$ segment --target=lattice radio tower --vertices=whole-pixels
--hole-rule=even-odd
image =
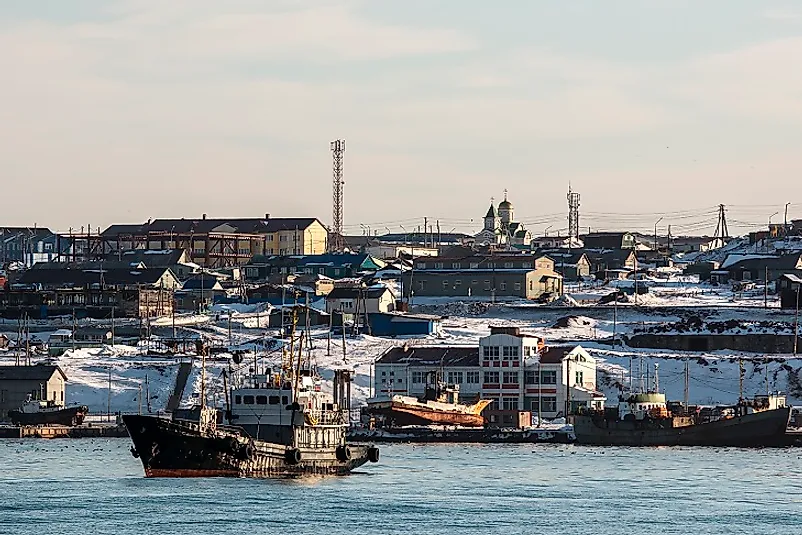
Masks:
[[[330,147],[333,159],[333,202],[332,225],[329,236],[329,250],[337,252],[343,251],[344,247],[343,224],[343,212],[344,192],[343,187],[345,183],[343,179],[343,159],[346,146],[345,140],[338,140],[330,142]]]
[[[580,194],[572,191],[570,184],[569,185],[569,191],[567,197],[569,210],[568,219],[568,226],[569,244],[578,239],[579,235],[579,216]]]
[[[729,239],[729,232],[727,226],[725,204],[720,204],[717,224],[714,236],[714,238],[719,239],[725,240]]]

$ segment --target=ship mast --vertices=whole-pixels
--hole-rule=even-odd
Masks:
[[[205,384],[206,380],[205,359],[206,349],[204,345],[201,345],[201,390],[200,394],[201,400],[200,399],[201,407],[202,412],[205,408]]]
[[[685,360],[684,383],[684,403],[686,411],[687,411],[689,404],[689,360],[686,356]]]

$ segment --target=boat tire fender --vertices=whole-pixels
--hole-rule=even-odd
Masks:
[[[371,462],[376,463],[379,461],[380,453],[378,448],[374,446],[372,446],[368,448],[367,452],[368,460]]]
[[[352,457],[352,453],[350,447],[346,445],[341,445],[336,448],[335,452],[336,456],[339,461],[344,462],[350,461]]]
[[[301,452],[296,448],[291,448],[286,451],[284,455],[285,462],[290,465],[296,465],[300,463],[302,458]]]
[[[137,450],[132,446],[130,449],[131,455],[135,458],[139,458],[140,456]]]
[[[249,460],[254,457],[255,451],[254,447],[250,444],[246,444],[241,446],[237,454],[238,458],[245,460]]]

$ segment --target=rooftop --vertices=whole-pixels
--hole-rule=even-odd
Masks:
[[[450,366],[473,367],[479,366],[479,351],[478,346],[402,346],[388,349],[375,363],[380,364],[409,364],[423,366]]]
[[[41,381],[48,381],[55,373],[59,373],[67,381],[66,376],[59,366],[45,365],[21,366],[13,366],[5,365],[0,367],[0,381],[30,381],[34,380]]]

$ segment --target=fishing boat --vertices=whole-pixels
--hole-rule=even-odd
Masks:
[[[470,427],[480,427],[484,425],[483,411],[493,400],[478,399],[474,404],[459,403],[459,385],[449,385],[443,382],[437,372],[428,372],[426,376],[426,382],[423,396],[419,397],[401,395],[381,396],[368,399],[363,412],[368,418],[372,417],[379,420],[380,425],[384,427],[393,427],[437,424]]]
[[[66,406],[53,400],[38,400],[29,395],[19,410],[9,410],[8,416],[13,425],[23,426],[28,425],[52,425],[75,426],[82,424],[86,415],[90,410],[85,406]]]
[[[746,399],[741,395],[737,405],[706,407],[690,407],[687,402],[687,389],[685,403],[667,403],[665,394],[659,391],[658,365],[655,365],[655,388],[620,396],[618,406],[599,411],[584,411],[571,417],[577,444],[587,445],[614,446],[707,446],[730,447],[775,447],[789,445],[789,438],[786,433],[792,409],[786,405],[786,397],[780,393],[757,396],[753,399]]]
[[[133,443],[132,455],[141,460],[146,477],[248,477],[261,478],[320,474],[345,475],[368,462],[379,462],[379,449],[372,445],[348,444],[345,434],[350,424],[350,387],[353,370],[343,367],[334,370],[333,394],[322,392],[322,381],[308,361],[304,364],[301,356],[302,336],[298,344],[297,359],[293,358],[293,335],[289,353],[285,351],[281,367],[260,366],[258,361],[244,366],[239,356],[233,361],[239,368],[223,376],[226,401],[225,412],[205,406],[205,354],[202,350],[201,403],[197,420],[193,421],[173,417],[167,418],[151,415],[125,415],[123,419]],[[231,375],[230,388],[226,379]]]

